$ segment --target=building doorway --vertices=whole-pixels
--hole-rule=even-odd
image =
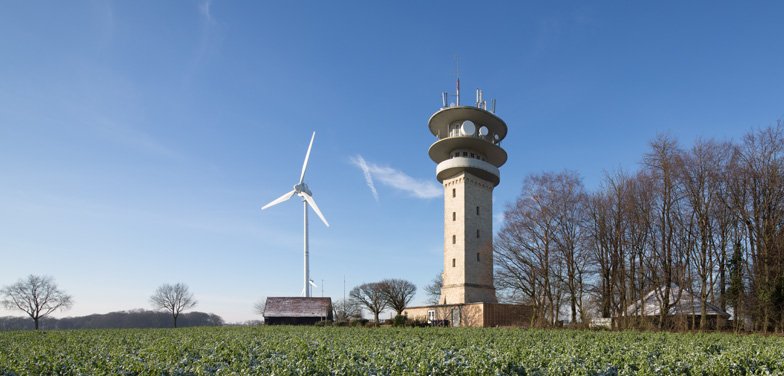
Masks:
[[[456,307],[453,307],[451,311],[451,318],[452,326],[455,327],[459,327],[461,318],[460,312],[460,308]]]

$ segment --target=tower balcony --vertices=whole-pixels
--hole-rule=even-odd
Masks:
[[[497,167],[485,161],[479,159],[467,157],[453,157],[439,163],[436,168],[436,178],[440,183],[463,172],[467,172],[473,175],[490,182],[496,187],[500,182],[500,172]]]
[[[439,163],[457,157],[471,157],[490,164],[496,168],[502,166],[507,160],[507,152],[495,143],[489,141],[485,138],[481,136],[454,136],[442,138],[432,144],[429,150],[429,156],[434,162]],[[455,155],[459,151],[469,151],[473,156],[469,154],[465,154]]]
[[[506,137],[508,128],[505,122],[493,113],[478,107],[468,106],[455,106],[443,108],[431,116],[428,123],[429,129],[433,135],[440,139],[455,136],[455,129],[463,120],[470,120],[476,124],[477,130],[483,127],[487,128],[487,136],[481,136],[491,143],[497,144]]]

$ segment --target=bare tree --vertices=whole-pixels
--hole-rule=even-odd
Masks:
[[[8,309],[17,309],[23,311],[33,319],[35,324],[35,330],[39,330],[39,320],[57,310],[64,310],[72,307],[72,297],[59,289],[52,278],[48,276],[43,276],[29,275],[26,279],[21,279],[16,283],[12,285],[4,287],[0,292],[2,299],[0,303]]]
[[[707,304],[714,285],[712,281],[713,273],[716,267],[715,255],[713,251],[717,246],[716,241],[719,228],[715,220],[716,213],[721,175],[722,161],[720,152],[722,148],[720,144],[708,141],[698,141],[690,151],[684,154],[681,172],[681,183],[684,189],[685,197],[696,225],[695,241],[692,250],[693,254],[692,259],[700,293],[700,318],[699,328],[704,329],[707,322]]]
[[[743,197],[736,208],[746,226],[745,240],[748,256],[746,260],[749,278],[749,290],[746,303],[758,330],[766,331],[777,327],[784,332],[784,277],[784,232],[781,225],[784,220],[784,156],[784,125],[780,122],[777,127],[765,129],[747,134],[739,146],[737,155],[738,173],[744,184]]]
[[[526,177],[521,194],[515,204],[506,209],[504,226],[499,233],[494,252],[496,287],[512,299],[534,305],[534,316],[531,320],[540,324],[553,325],[559,320],[560,306],[566,292],[565,274],[571,274],[575,289],[577,288],[577,277],[582,278],[575,252],[579,251],[576,247],[577,241],[573,227],[559,221],[569,216],[561,216],[559,191],[568,190],[566,181],[572,180],[568,173],[545,173]],[[563,237],[560,245],[557,240],[560,229],[569,232],[568,241]],[[582,187],[577,177],[571,187],[576,190]],[[559,251],[567,248],[572,264]],[[577,300],[581,294],[575,290],[574,296]],[[568,204],[570,210],[572,205]]]
[[[644,164],[649,170],[653,178],[653,189],[655,193],[655,211],[653,223],[653,229],[657,238],[651,254],[652,267],[650,269],[656,287],[657,299],[660,303],[659,327],[663,328],[668,325],[670,309],[677,304],[680,296],[675,297],[671,295],[672,287],[683,280],[684,268],[684,258],[689,256],[685,250],[689,247],[682,242],[684,238],[680,232],[683,228],[683,219],[680,206],[680,195],[677,172],[681,161],[681,152],[675,139],[665,136],[660,136],[651,143],[651,151],[644,156]]]
[[[380,282],[381,291],[389,307],[395,310],[397,315],[401,315],[403,311],[414,297],[416,292],[416,286],[412,283],[406,280],[398,279],[386,279]]]
[[[586,223],[587,209],[587,196],[579,176],[573,172],[566,171],[555,175],[551,187],[553,197],[553,209],[556,219],[556,224],[553,239],[556,246],[557,256],[560,260],[565,272],[559,273],[560,281],[564,287],[569,303],[572,323],[576,323],[579,315],[581,322],[584,317],[583,306],[583,295],[588,253],[585,249],[588,227]]]
[[[173,316],[173,324],[176,329],[177,326],[177,319],[181,312],[187,309],[193,308],[197,303],[192,294],[189,290],[188,286],[182,283],[176,283],[175,285],[165,284],[157,288],[154,294],[150,297],[150,301],[154,308],[168,311]]]
[[[443,284],[443,277],[442,273],[438,273],[430,283],[424,287],[427,297],[426,303],[432,305],[438,305],[441,291]]]
[[[266,304],[266,299],[267,298],[263,297],[257,301],[254,305],[253,307],[254,313],[258,314],[263,316],[265,310]]]
[[[351,299],[342,299],[337,301],[333,304],[333,308],[335,320],[339,322],[343,321],[347,321],[354,318],[361,318],[361,308],[359,304],[355,300]]]
[[[383,310],[387,308],[387,303],[380,283],[365,283],[350,290],[350,297],[360,305],[370,311],[374,315],[375,323],[379,325],[379,315]]]

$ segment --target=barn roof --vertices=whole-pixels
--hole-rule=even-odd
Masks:
[[[323,317],[330,316],[331,310],[331,298],[311,297],[268,297],[266,301],[265,307],[263,315],[265,318],[270,317]]]
[[[701,306],[700,298],[691,293],[685,289],[681,289],[678,285],[672,284],[670,288],[669,300],[671,307],[669,310],[669,315],[701,315]],[[630,316],[638,315],[645,316],[658,316],[661,311],[661,298],[664,294],[664,287],[658,287],[650,292],[644,297],[628,307],[625,313]],[[706,302],[705,306],[707,315],[714,315],[728,317],[731,316],[719,307],[710,303]]]

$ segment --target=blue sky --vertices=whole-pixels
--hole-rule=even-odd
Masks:
[[[455,57],[459,56],[463,99],[470,102],[475,88],[498,100],[497,113],[510,127],[503,145],[510,155],[494,195],[496,215],[515,198],[526,174],[571,169],[580,173],[589,189],[596,189],[605,171],[636,169],[649,141],[659,133],[669,133],[688,146],[695,138],[737,139],[750,129],[768,126],[784,116],[784,38],[781,27],[782,3],[655,2],[410,2],[230,2],[217,0],[166,2],[5,2],[0,20],[0,285],[7,285],[30,273],[50,275],[75,298],[75,306],[61,316],[149,307],[148,297],[161,283],[187,282],[200,302],[196,309],[221,314],[227,321],[253,320],[252,303],[264,296],[299,295],[302,287],[302,212],[298,199],[261,212],[259,207],[291,189],[296,182],[311,132],[317,131],[307,181],[332,228],[311,220],[311,274],[327,296],[342,298],[343,287],[390,277],[407,278],[421,288],[441,270],[443,204],[427,149],[433,141],[426,120],[440,105],[440,91],[454,91]],[[367,164],[376,188],[375,197],[358,165]]]

